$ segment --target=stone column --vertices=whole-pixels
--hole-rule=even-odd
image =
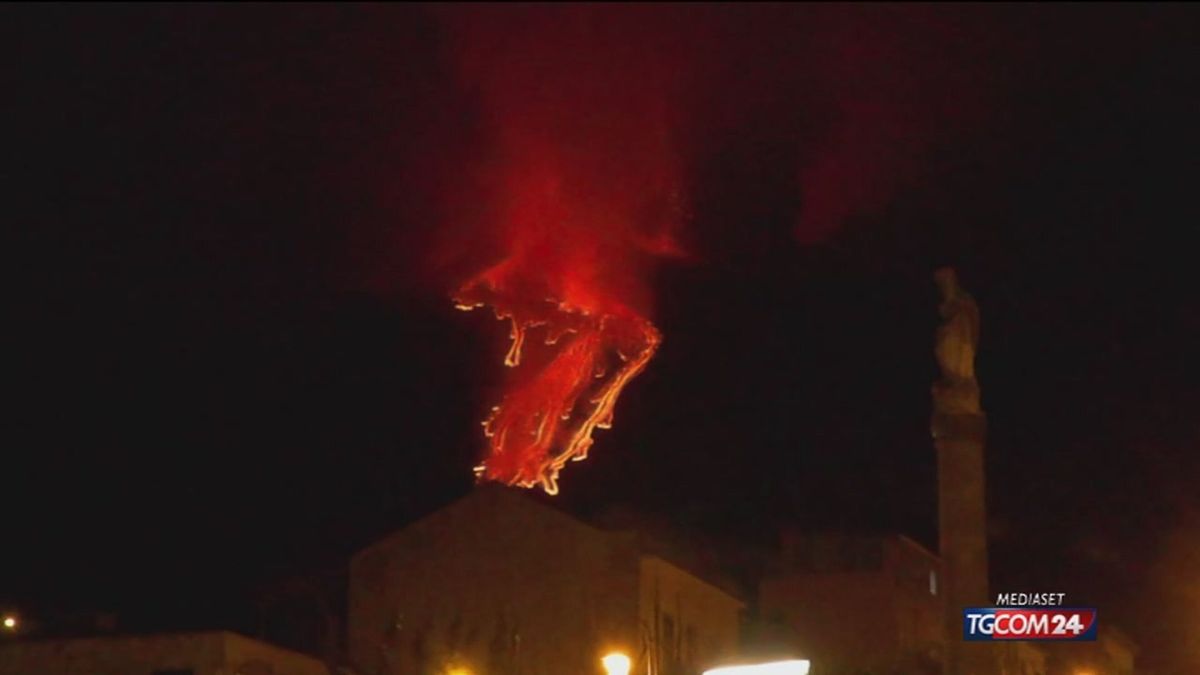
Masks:
[[[984,468],[983,452],[986,423],[985,415],[954,414],[942,415],[934,412],[933,431],[938,467],[938,491],[939,548],[944,567],[944,580],[941,585],[945,610],[945,629],[944,674],[949,675],[990,675],[996,672],[990,643],[964,643],[962,611],[965,607],[989,605]]]
[[[965,643],[962,636],[962,612],[965,607],[989,605],[984,464],[986,417],[980,406],[979,387],[975,377],[974,362],[979,333],[979,313],[974,301],[959,285],[954,269],[942,268],[935,276],[943,297],[939,310],[943,320],[938,330],[935,352],[943,376],[932,386],[933,410],[931,426],[938,466],[938,493],[939,549],[944,568],[942,590],[945,614],[944,674],[949,675],[995,675],[998,671],[991,643]]]

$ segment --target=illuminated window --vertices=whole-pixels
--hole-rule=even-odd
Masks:
[[[937,595],[937,574],[935,570],[929,570],[929,591],[931,595]]]

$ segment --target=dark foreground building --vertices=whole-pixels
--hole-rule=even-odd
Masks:
[[[626,654],[632,662],[632,675],[694,674],[737,656],[742,603],[731,594],[672,563],[641,550],[633,533],[600,530],[505,487],[487,486],[359,552],[351,562],[349,596],[349,650],[353,666],[364,675],[388,675],[404,673],[473,673],[539,675],[602,672],[600,659],[611,651]]]
[[[314,658],[225,631],[139,636],[117,636],[19,641],[0,646],[0,675],[328,675],[329,671],[324,663]]]
[[[869,536],[787,534],[782,538],[780,553],[773,569],[764,576],[759,587],[759,613],[769,622],[784,626],[797,651],[813,661],[813,675],[936,675],[943,672],[946,651],[944,625],[944,564],[939,557],[904,535]],[[1044,650],[1027,642],[989,645],[999,675],[1050,675]],[[1122,671],[1097,670],[1089,675],[1125,675]]]
[[[877,537],[830,535],[801,535],[792,533],[783,536],[780,555],[774,569],[759,583],[759,612],[769,620],[787,625],[796,642],[796,649],[814,662],[814,674],[907,672],[915,675],[940,673],[943,644],[942,564],[938,557],[907,537],[896,535]]]

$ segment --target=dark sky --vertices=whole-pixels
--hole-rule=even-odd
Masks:
[[[688,531],[766,542],[778,526],[904,532],[935,542],[934,455],[928,435],[936,265],[952,262],[980,303],[984,328],[978,367],[991,429],[987,454],[994,588],[1063,591],[1144,639],[1147,658],[1182,664],[1171,635],[1197,632],[1200,485],[1200,303],[1195,298],[1196,177],[1200,175],[1200,13],[1187,6],[712,8],[656,18],[706,37],[692,53],[674,107],[688,206],[681,237],[694,256],[657,265],[653,319],[666,337],[659,355],[619,401],[615,429],[599,432],[591,459],[565,470],[559,502],[591,515],[618,504],[669,518]],[[8,429],[0,481],[5,508],[0,597],[25,607],[110,607],[148,626],[253,625],[253,589],[274,578],[337,561],[375,537],[467,491],[481,446],[478,422],[496,394],[506,327],[481,315],[453,311],[448,272],[428,260],[448,240],[479,256],[473,233],[444,217],[473,199],[468,179],[488,143],[488,98],[458,80],[448,19],[425,9],[368,6],[6,7],[0,13],[6,48],[6,218],[14,235]],[[643,17],[613,7],[598,20],[635,25]]]

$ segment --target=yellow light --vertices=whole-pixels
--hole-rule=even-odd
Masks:
[[[459,666],[461,667],[453,667],[446,671],[446,675],[472,675],[471,671],[468,668]]]
[[[7,629],[11,630],[16,628],[17,624],[17,619],[13,616],[9,615],[4,617],[3,622],[3,626]]]
[[[808,660],[799,659],[750,665],[723,667],[705,671],[702,675],[807,675],[811,664]]]
[[[601,661],[606,671],[607,675],[628,675],[631,668],[631,662],[628,656],[622,653],[614,652],[603,657]]]

